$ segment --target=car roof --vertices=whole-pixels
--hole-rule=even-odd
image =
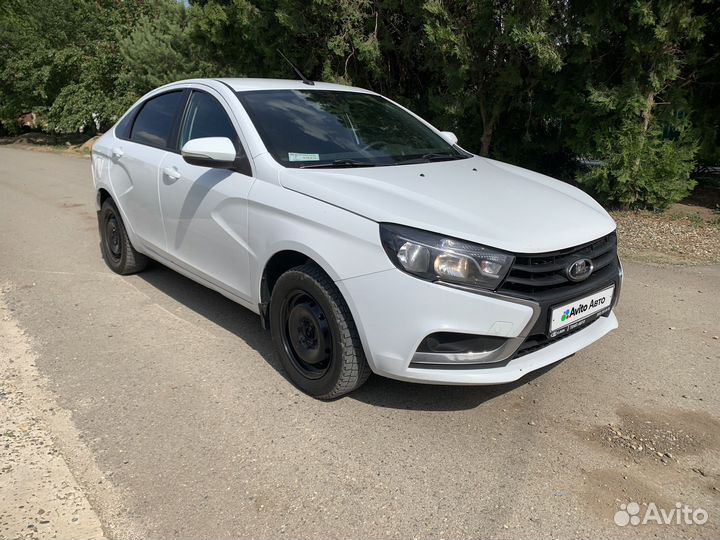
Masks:
[[[260,78],[220,78],[216,79],[205,79],[204,82],[209,81],[218,81],[227,85],[237,92],[259,90],[277,90],[282,89],[305,90],[325,90],[358,92],[372,94],[374,92],[361,88],[338,84],[315,81],[313,85],[306,84],[299,80]]]

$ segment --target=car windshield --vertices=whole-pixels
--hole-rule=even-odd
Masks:
[[[381,96],[357,92],[318,90],[268,90],[237,92],[238,97],[253,122],[271,155],[284,166],[298,168],[333,168],[401,165],[468,158],[469,154],[452,145],[415,117]]]

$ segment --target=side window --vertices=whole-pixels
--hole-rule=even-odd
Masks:
[[[122,139],[130,139],[130,132],[132,125],[134,119],[137,113],[136,108],[133,108],[119,121],[115,127],[115,135]]]
[[[240,149],[237,133],[225,110],[215,98],[203,92],[195,92],[190,96],[180,133],[180,149],[189,140],[206,137],[227,137],[235,144],[236,148]]]
[[[130,139],[135,142],[161,148],[168,148],[175,117],[182,100],[182,90],[161,95],[146,101],[136,118],[132,128]]]

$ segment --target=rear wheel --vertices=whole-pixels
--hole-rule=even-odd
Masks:
[[[134,249],[131,243],[117,207],[110,198],[103,202],[98,218],[101,241],[101,251],[106,264],[115,272],[122,275],[132,274],[143,270],[148,265],[148,258]]]
[[[276,352],[293,383],[306,393],[320,399],[332,399],[352,391],[362,385],[369,378],[370,372],[354,322],[342,295],[330,278],[316,264],[308,263],[294,268],[284,273],[278,280],[273,289],[270,305],[270,326]]]

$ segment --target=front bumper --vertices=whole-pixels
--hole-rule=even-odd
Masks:
[[[514,357],[523,344],[546,318],[548,307],[532,301],[489,292],[470,291],[421,280],[395,269],[336,282],[349,305],[361,337],[369,364],[375,373],[392,378],[416,382],[469,385],[495,384],[515,381],[530,372],[565,358],[594,342],[618,326],[617,320],[613,312],[603,315],[572,334],[552,342],[528,353]],[[413,362],[418,346],[425,337],[436,332],[449,332],[503,337],[508,338],[499,353],[476,364],[444,365],[421,365]],[[615,278],[617,296],[622,278],[618,274]]]

